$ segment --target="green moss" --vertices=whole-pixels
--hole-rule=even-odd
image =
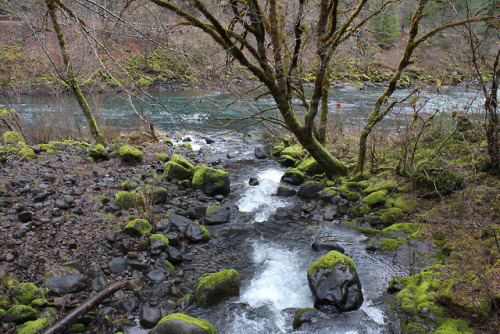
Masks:
[[[49,325],[50,322],[48,318],[40,318],[38,319],[33,321],[29,321],[23,324],[16,332],[16,334],[35,334],[39,333],[45,328]]]
[[[374,240],[368,245],[366,247],[367,250],[376,251],[374,250],[383,251],[388,251],[395,250],[399,249],[400,245],[404,243],[405,241],[401,238],[394,239],[392,238],[385,238],[381,239],[378,239]]]
[[[369,212],[371,209],[371,207],[365,204],[364,204],[357,206],[353,206],[351,209],[352,213],[357,217],[361,217],[365,214]]]
[[[20,283],[15,280],[9,280],[7,284],[8,291],[10,295],[15,297],[21,304],[28,305],[35,299],[44,299],[47,291],[46,289],[41,289],[37,288],[34,284],[30,283]]]
[[[160,234],[154,234],[150,236],[150,239],[160,239],[163,243],[167,245],[169,244],[169,240],[167,236]]]
[[[109,158],[108,157],[108,153],[105,148],[102,144],[97,144],[96,146],[87,148],[87,152],[89,155],[91,157],[96,160],[105,159]]]
[[[395,201],[395,207],[400,208],[403,212],[408,213],[412,213],[417,211],[418,210],[418,206],[416,201],[406,198],[408,197],[403,196],[399,196]]]
[[[215,188],[220,188],[224,186],[224,182],[223,179],[229,177],[229,173],[224,171],[204,166],[198,166],[195,171],[192,180],[192,185],[195,187],[203,187],[204,185],[213,183]]]
[[[207,208],[206,213],[206,217],[210,218],[213,215],[217,214],[220,212],[218,211],[222,209],[220,206],[211,206]]]
[[[152,230],[152,226],[147,220],[143,219],[135,219],[127,224],[124,229],[124,230],[128,229],[132,229],[136,231],[142,235],[144,235],[151,232]]]
[[[367,204],[372,207],[380,205],[382,205],[386,202],[387,198],[387,191],[385,190],[379,190],[381,191],[374,192],[367,196],[361,201],[366,204]]]
[[[357,225],[356,223],[352,222],[342,222],[342,224],[349,226],[356,229],[362,233],[369,235],[375,235],[380,234],[380,231],[378,230],[373,229],[369,228],[364,228]]]
[[[352,181],[358,181],[367,180],[369,179],[371,175],[370,172],[366,171],[362,173],[359,172],[353,176],[351,178]]]
[[[378,191],[385,190],[389,192],[397,188],[397,184],[395,181],[391,180],[385,180],[371,185],[366,188],[363,192],[363,194],[367,195]]]
[[[235,276],[239,278],[239,275],[237,271],[233,269],[228,269],[216,273],[210,274],[208,274],[200,278],[196,290],[198,290],[204,287],[209,288],[219,284],[220,283],[227,280],[230,277]]]
[[[164,177],[169,181],[171,181],[175,179],[180,180],[186,180],[191,179],[192,175],[193,175],[194,167],[189,169],[180,164],[179,164],[172,160],[165,163],[165,168]]]
[[[287,168],[287,169],[282,177],[283,178],[287,178],[291,179],[295,181],[294,183],[299,184],[303,183],[305,180],[305,174],[296,168]]]
[[[302,160],[298,166],[297,169],[305,174],[312,175],[321,174],[324,172],[317,161],[313,158],[312,157],[308,157],[308,158]],[[283,153],[282,156],[284,155]]]
[[[70,327],[70,331],[73,333],[83,333],[85,330],[85,326],[82,324],[75,324]]]
[[[125,180],[125,181],[121,183],[120,187],[122,190],[129,191],[137,188],[138,186],[138,184],[136,182],[128,180]]]
[[[292,157],[292,158],[301,160],[302,159],[307,155],[307,151],[300,146],[301,145],[295,145],[284,148],[280,153],[280,156],[287,155]]]
[[[109,198],[105,195],[99,194],[101,195],[95,196],[91,199],[94,203],[105,204],[109,202],[110,201]]]
[[[156,155],[157,159],[163,162],[165,162],[169,161],[170,158],[168,154],[162,153],[156,153]]]
[[[22,323],[27,321],[36,319],[38,316],[38,311],[36,311],[33,307],[25,305],[20,304],[16,304],[10,308],[9,309],[6,313],[6,317],[9,321],[17,323]]]
[[[152,332],[153,333],[155,332],[156,328],[164,322],[175,319],[178,320],[195,325],[203,329],[209,333],[210,334],[216,334],[215,328],[214,328],[212,324],[205,320],[200,318],[194,318],[189,316],[182,313],[174,313],[162,318],[155,327]]]
[[[470,328],[468,324],[465,320],[448,318],[432,333],[435,334],[470,334],[474,333],[474,330]]]
[[[170,139],[164,139],[162,142],[163,145],[167,145],[173,147],[174,145],[172,140]]]
[[[122,158],[125,162],[134,163],[140,162],[142,161],[143,153],[138,149],[130,145],[124,145],[119,149],[119,153]]]
[[[0,291],[0,309],[7,308],[9,307],[11,303],[10,302],[8,298]]]
[[[275,156],[280,155],[280,153],[285,147],[285,145],[283,144],[279,144],[281,145],[274,146],[271,151],[272,155]]]
[[[205,226],[200,224],[197,222],[192,222],[197,225],[201,228],[203,232],[202,235],[202,239],[203,241],[207,241],[209,240],[211,236],[210,233]]]
[[[167,266],[170,270],[170,271],[174,272],[175,271],[175,267],[172,263],[167,260],[164,260],[165,265],[167,265]]]
[[[399,223],[390,226],[384,229],[383,232],[402,232],[412,234],[418,231],[418,229],[417,224],[413,223]]]
[[[194,167],[187,159],[182,156],[177,154],[173,154],[171,158],[171,161],[176,163],[182,166],[186,169],[190,171],[194,169]]]
[[[352,259],[341,253],[336,251],[331,251],[325,255],[317,260],[309,267],[307,273],[310,277],[316,270],[321,269],[332,269],[336,267],[340,263],[348,266],[351,270],[355,271],[356,267]]]
[[[179,146],[184,150],[192,151],[192,147],[190,143],[188,142],[184,142]]]
[[[358,193],[350,189],[347,185],[343,185],[340,189],[341,196],[351,201],[354,201],[358,199],[359,197]]]
[[[24,144],[21,144],[21,148],[18,152],[19,157],[22,159],[29,161],[37,157],[33,149]]]
[[[8,144],[12,145],[16,145],[20,142],[24,143],[25,141],[23,137],[20,133],[13,131],[6,131],[2,136],[2,140],[5,145],[9,145]]]
[[[130,192],[124,191],[120,191],[122,192],[118,192],[115,196],[115,200],[118,205],[121,209],[128,209],[132,207],[144,206],[144,201],[142,196],[141,194],[134,191]]]
[[[382,223],[387,226],[388,225],[395,223],[403,218],[403,211],[399,208],[390,208],[385,211],[381,216]]]

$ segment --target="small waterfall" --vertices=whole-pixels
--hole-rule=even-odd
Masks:
[[[283,310],[289,308],[312,307],[313,301],[306,277],[307,268],[302,266],[298,252],[289,251],[271,244],[255,243],[254,250],[255,275],[248,286],[243,289],[239,302],[248,305],[247,309],[240,314],[235,314],[229,327],[231,333],[247,333],[251,332],[264,333],[287,333],[291,331],[291,315]]]
[[[278,185],[285,170],[271,168],[264,171],[258,175],[259,185],[255,186],[250,186],[246,183],[244,194],[237,204],[241,212],[255,212],[254,221],[257,222],[262,222],[268,219],[271,214],[275,212],[278,207],[283,207],[287,205],[287,201],[276,196]]]

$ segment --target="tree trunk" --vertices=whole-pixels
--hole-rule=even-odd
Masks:
[[[66,47],[66,44],[63,32],[59,22],[56,10],[56,5],[54,0],[45,0],[55,33],[58,40],[65,68],[66,78],[62,78],[70,87],[88,123],[91,134],[95,141],[100,144],[107,146],[107,142],[100,130],[93,114],[80,88],[71,63],[69,54]]]
[[[500,75],[499,59],[500,57],[500,49],[497,53],[493,69],[493,76],[490,93],[486,98],[484,108],[486,109],[487,117],[486,133],[487,141],[487,149],[490,160],[489,164],[492,174],[496,175],[500,175],[500,152],[499,143],[500,127],[497,110],[498,106],[497,92],[498,90],[498,79]]]

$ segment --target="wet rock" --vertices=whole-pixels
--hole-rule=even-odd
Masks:
[[[214,327],[207,321],[203,319],[199,318],[194,318],[184,314],[180,313],[175,313],[167,316],[161,319],[156,326],[152,331],[151,334],[172,334],[176,333],[203,334],[215,334],[216,332]]]
[[[345,252],[344,248],[337,243],[336,242],[328,241],[322,241],[324,242],[319,241],[315,241],[312,245],[312,249],[315,251],[329,251],[334,250],[339,252],[343,254]]]
[[[255,157],[258,159],[267,159],[268,157],[268,155],[267,155],[262,147],[255,147],[254,152]]]
[[[331,208],[326,208],[324,213],[323,215],[323,219],[329,221],[333,221],[337,215],[337,213],[335,209]]]
[[[227,196],[230,192],[230,184],[229,173],[224,171],[212,168],[206,167],[196,167],[192,180],[192,185],[195,189],[199,189],[205,194],[211,196],[220,195]]]
[[[138,293],[143,296],[146,299],[150,299],[155,298],[153,297],[163,298],[170,293],[173,285],[172,283],[167,283],[169,284],[161,284],[150,287],[144,288]]]
[[[139,299],[135,297],[131,297],[129,298],[123,299],[115,303],[115,308],[122,314],[131,313],[137,309],[139,307],[140,303]]]
[[[33,213],[30,211],[21,211],[17,216],[18,220],[23,223],[25,223],[31,220],[33,216]]]
[[[284,185],[278,187],[277,194],[280,197],[291,197],[296,195],[297,193],[297,191]]]
[[[326,317],[324,313],[314,308],[302,308],[297,311],[294,317],[292,325],[293,329],[297,329],[302,326],[302,324],[306,322],[309,323],[313,323],[317,317],[317,319],[323,319]]]
[[[305,180],[305,176],[302,172],[295,168],[288,168],[285,172],[281,179],[281,182],[287,183],[293,185],[298,185],[302,184]]]
[[[196,302],[198,306],[207,307],[215,304],[232,296],[239,296],[240,288],[240,278],[236,270],[229,269],[216,273],[207,275],[199,281],[195,294]]]
[[[183,232],[192,221],[192,220],[183,216],[176,214],[169,214],[168,217],[169,222],[174,226],[178,228],[179,231]]]
[[[140,322],[141,326],[145,327],[146,328],[151,328],[155,326],[161,318],[161,314],[160,307],[156,306],[151,306],[150,303],[146,302],[141,307],[139,315]]]
[[[178,300],[177,304],[180,310],[184,310],[190,306],[195,302],[195,299],[193,295],[191,294],[187,294],[182,298]]]
[[[207,208],[207,206],[201,205],[197,205],[190,207],[187,209],[187,213],[190,219],[199,219],[205,216]]]
[[[211,138],[205,137],[204,139],[207,144],[211,144],[215,142],[215,140]]]
[[[110,271],[115,274],[119,274],[127,270],[127,266],[128,266],[127,260],[121,257],[117,257],[113,259],[108,263],[108,264]]]
[[[259,181],[257,177],[251,177],[249,181],[249,185],[251,186],[255,186],[259,185]]]
[[[339,313],[358,309],[361,305],[363,301],[361,286],[353,261],[348,257],[336,251],[331,251],[316,261],[309,267],[307,275],[309,286],[312,292],[314,299],[314,307],[321,310]]]
[[[175,263],[180,263],[182,260],[182,255],[179,250],[178,251],[175,247],[169,246],[168,246],[166,250],[167,257],[168,261]]]
[[[160,234],[154,234],[150,236],[150,246],[151,246],[153,250],[161,250],[165,249],[169,245],[169,241],[167,236]]]
[[[44,276],[44,285],[56,294],[61,295],[80,291],[84,289],[86,285],[86,276],[73,267],[67,266],[53,265]]]
[[[209,240],[210,236],[210,235],[206,229],[205,229],[197,223],[190,223],[186,229],[185,234],[186,238],[191,241],[196,243],[197,242],[205,241]]]
[[[205,219],[204,217],[204,219],[206,224],[209,225],[215,225],[219,224],[226,223],[229,221],[230,215],[230,211],[228,207],[214,206],[207,208]]]
[[[338,212],[339,214],[344,215],[348,213],[349,211],[349,207],[345,204],[340,202],[337,204]]]
[[[165,270],[160,268],[157,268],[147,273],[146,276],[153,284],[158,284],[164,281],[168,276],[165,272]]]
[[[298,192],[298,196],[304,198],[313,198],[317,197],[319,192],[323,189],[322,185],[316,182],[307,182],[301,186]]]
[[[46,200],[52,193],[51,191],[45,191],[35,196],[33,200],[35,203],[40,202],[42,202]]]
[[[371,226],[377,226],[381,224],[382,224],[382,220],[380,216],[376,215],[365,215],[363,220]]]
[[[80,207],[77,207],[73,208],[71,212],[76,215],[83,215],[84,213],[83,209]]]
[[[135,219],[133,220],[127,224],[123,230],[123,232],[133,237],[138,237],[146,234],[152,231],[152,226],[147,220],[143,219]]]

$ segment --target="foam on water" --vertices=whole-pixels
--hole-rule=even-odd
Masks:
[[[283,170],[273,169],[268,169],[258,175],[259,185],[253,186],[246,185],[246,189],[244,194],[237,204],[241,212],[254,212],[255,214],[254,221],[258,222],[262,222],[269,218],[270,215],[275,212],[277,208],[286,206],[287,202],[283,199],[277,197],[276,195],[280,180],[284,172]]]

